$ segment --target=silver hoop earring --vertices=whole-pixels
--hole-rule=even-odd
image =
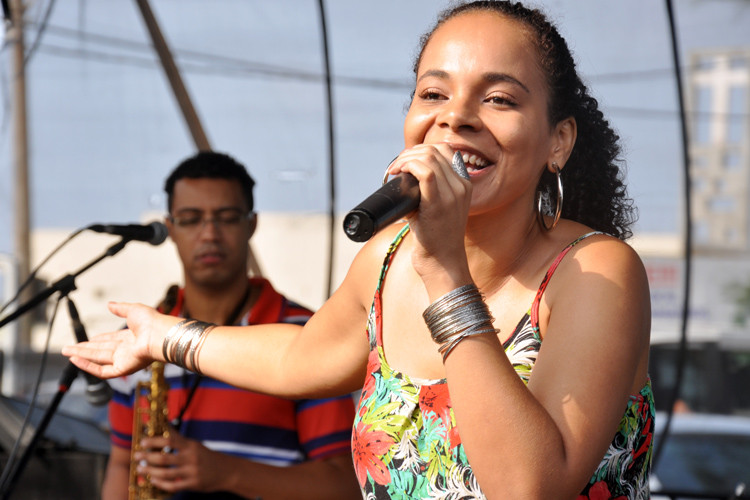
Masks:
[[[551,226],[547,226],[546,222],[544,218],[544,213],[542,201],[543,195],[542,191],[537,192],[537,215],[539,223],[548,231],[552,230],[560,220],[563,201],[563,188],[561,178],[561,171],[557,163],[553,161],[552,166],[555,170],[557,183],[557,196],[555,212]]]

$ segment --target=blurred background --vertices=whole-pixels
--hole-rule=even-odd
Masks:
[[[379,186],[386,165],[403,147],[401,127],[412,89],[412,64],[420,35],[429,29],[447,0],[384,0],[374,3],[341,0],[3,0],[4,27],[0,58],[0,304],[8,305],[0,317],[102,256],[120,238],[80,230],[92,224],[150,223],[165,216],[164,178],[182,159],[195,153],[201,141],[244,162],[255,179],[259,229],[252,243],[257,268],[286,295],[317,309],[342,279],[359,245],[348,240],[341,229],[342,216]],[[712,498],[739,497],[737,483],[750,481],[750,130],[750,3],[746,0],[676,0],[671,3],[680,67],[675,69],[667,2],[636,0],[535,0],[527,3],[545,10],[567,39],[584,78],[622,139],[629,191],[640,211],[631,242],[646,263],[652,292],[653,321],[651,370],[659,411],[670,412],[671,436],[658,465],[654,490],[715,493]],[[58,292],[0,330],[2,353],[0,440],[4,458],[21,438],[22,421],[37,386],[37,408],[30,431],[56,395],[65,363],[58,350],[76,339],[65,306],[55,315]],[[92,405],[84,395],[85,381],[77,377],[18,484],[25,498],[94,498],[107,450],[106,407]],[[105,311],[109,299],[156,304],[168,284],[181,281],[180,268],[170,241],[157,246],[136,241],[77,276],[70,296],[89,335],[121,327],[121,321]],[[689,140],[685,157],[676,75],[680,74]],[[8,303],[36,267],[39,272],[20,300]],[[164,48],[177,74],[165,72]],[[163,36],[165,47],[153,42],[154,28]],[[149,32],[144,5],[154,14]]]

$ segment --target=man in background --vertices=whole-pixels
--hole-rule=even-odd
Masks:
[[[181,500],[196,498],[328,499],[361,497],[352,464],[349,444],[355,405],[350,397],[293,401],[242,390],[173,365],[165,365],[164,374],[169,387],[167,394],[168,415],[172,426],[168,436],[143,439],[144,450],[135,457],[150,473],[150,483]],[[164,313],[218,324],[305,323],[312,313],[276,292],[266,278],[248,277],[249,242],[258,221],[253,209],[253,181],[244,167],[228,155],[214,152],[202,152],[183,161],[165,181],[169,213],[166,224],[183,265],[184,287],[172,286],[158,308]],[[137,381],[150,379],[148,371],[111,382],[116,394],[110,404],[112,443],[102,494],[103,500],[127,499],[130,478],[134,395]]]

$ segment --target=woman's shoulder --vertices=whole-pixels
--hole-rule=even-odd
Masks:
[[[581,224],[573,223],[561,229],[560,234],[555,237],[558,246],[563,249],[560,253],[567,252],[566,256],[560,261],[558,273],[566,275],[567,280],[574,281],[578,279],[584,280],[594,275],[606,278],[611,281],[623,283],[646,280],[645,267],[637,252],[626,242],[620,239],[604,233],[598,232]]]
[[[399,235],[406,226],[406,222],[398,222],[387,227],[375,234],[371,239],[364,243],[355,256],[342,285],[348,287],[358,295],[369,300],[376,287],[386,256]]]
[[[645,267],[637,253],[628,243],[610,235],[596,233],[581,239],[580,237],[592,231],[582,225],[578,231],[560,235],[562,248],[570,248],[559,262],[553,276],[549,277],[547,286],[540,304],[540,325],[546,325],[553,310],[560,311],[570,324],[582,331],[587,330],[583,325],[609,324],[614,320],[629,332],[638,331],[642,335],[633,335],[632,339],[640,339],[647,343],[649,333],[650,311],[650,291]]]
[[[366,266],[370,266],[374,263],[382,264],[383,260],[389,251],[392,245],[399,243],[398,238],[403,233],[408,223],[404,222],[397,222],[386,227],[374,235],[364,244],[355,257],[355,261],[359,260],[363,261]]]

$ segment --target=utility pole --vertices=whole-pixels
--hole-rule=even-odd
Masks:
[[[12,109],[14,137],[13,144],[13,158],[15,178],[14,192],[15,246],[15,257],[17,264],[17,275],[20,281],[26,279],[30,272],[30,209],[28,161],[27,115],[24,52],[24,9],[23,0],[10,0],[11,23],[7,34],[12,53],[12,73],[11,77],[13,90]],[[27,315],[18,319],[15,347],[22,355],[31,348],[31,318]],[[22,303],[30,297],[32,290],[28,289],[17,299]],[[5,353],[11,356],[16,353]]]
[[[189,131],[196,147],[200,151],[211,151],[211,146],[191,99],[167,42],[154,15],[148,0],[135,0],[140,11],[156,52]],[[262,276],[262,271],[253,250],[251,242],[249,246],[248,263],[253,276]]]
[[[159,58],[168,81],[196,146],[199,151],[210,151],[211,147],[181,76],[167,43],[156,20],[148,0],[135,0],[140,10],[147,29],[151,37],[154,48]]]

